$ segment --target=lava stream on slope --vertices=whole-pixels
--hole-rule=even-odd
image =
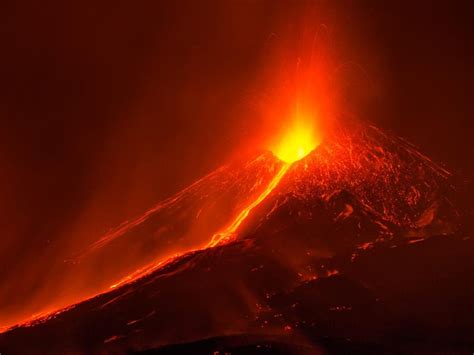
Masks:
[[[374,127],[358,125],[328,136],[320,146],[304,158],[290,165],[283,163],[269,152],[247,161],[231,164],[212,173],[132,222],[128,222],[106,235],[80,256],[80,262],[93,264],[99,260],[111,260],[110,269],[122,257],[120,271],[130,270],[127,276],[114,284],[111,291],[96,296],[63,311],[27,324],[30,328],[19,326],[0,338],[13,345],[18,337],[48,336],[59,329],[67,335],[54,351],[59,352],[63,349],[96,350],[105,348],[109,350],[138,349],[232,333],[287,331],[311,322],[300,313],[291,313],[298,303],[307,301],[305,295],[287,310],[283,298],[302,292],[308,283],[323,287],[322,279],[334,279],[326,291],[316,291],[316,299],[326,292],[335,298],[332,287],[341,287],[356,293],[353,301],[328,302],[328,308],[317,309],[313,315],[318,321],[337,311],[326,313],[328,309],[342,310],[354,318],[367,304],[378,309],[374,301],[377,297],[354,280],[346,280],[344,275],[354,274],[353,266],[378,249],[387,254],[393,248],[414,246],[432,236],[456,235],[460,218],[453,199],[454,191],[448,172],[417,151],[413,146]],[[369,334],[377,322],[371,324],[365,329]],[[95,329],[94,333],[83,334],[88,327]],[[195,221],[205,217],[203,226]],[[193,293],[196,298],[194,303],[188,299]],[[338,331],[322,328],[333,335]],[[380,264],[381,269],[392,267]]]

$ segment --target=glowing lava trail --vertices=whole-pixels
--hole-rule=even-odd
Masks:
[[[231,241],[241,223],[246,219],[250,212],[262,202],[277,186],[282,178],[291,166],[291,163],[284,163],[280,169],[270,182],[264,191],[259,196],[240,212],[230,225],[223,230],[214,234],[209,243],[201,249],[211,248],[223,243]],[[156,262],[137,270],[131,274],[128,275],[116,283],[110,286],[111,290],[115,288],[138,279],[171,262],[181,255],[178,254],[166,260],[162,260],[156,263]]]
[[[310,122],[299,119],[291,125],[271,148],[274,154],[280,161],[280,167],[273,171],[274,175],[263,190],[255,199],[251,201],[232,219],[228,225],[221,230],[213,234],[209,241],[200,248],[192,248],[164,257],[160,257],[123,277],[111,285],[107,289],[92,296],[89,299],[116,288],[135,281],[159,269],[163,269],[186,254],[215,247],[233,241],[238,234],[238,229],[253,210],[261,204],[277,187],[294,162],[304,158],[319,145],[320,141]],[[80,259],[91,252],[99,249],[134,228],[142,224],[156,212],[169,205],[175,204],[186,196],[186,195],[194,186],[198,186],[199,181],[170,199],[158,205],[141,217],[131,222],[126,222],[117,229],[112,231],[95,243],[77,258]],[[64,311],[77,306],[73,304],[65,308],[42,312],[34,315],[29,319],[15,326],[31,326],[55,317]],[[214,175],[215,171],[200,181],[204,181]],[[9,327],[4,327],[0,332],[5,331]]]
[[[287,171],[291,165],[290,163],[285,163],[271,181],[265,190],[251,203],[247,207],[243,209],[230,225],[224,230],[214,234],[212,238],[207,247],[213,247],[223,242],[229,241],[243,221],[244,221],[251,211],[257,206],[273,191]]]
[[[263,192],[257,198],[251,202],[244,208],[240,212],[232,221],[229,225],[222,230],[215,233],[207,244],[202,247],[202,250],[214,247],[232,241],[235,236],[238,229],[248,216],[252,210],[268,197],[271,192],[276,188],[281,180],[293,163],[305,157],[321,143],[319,136],[316,134],[312,121],[298,116],[289,129],[285,131],[278,141],[273,145],[272,150],[277,158],[282,162],[282,165]],[[167,259],[162,259],[137,270],[113,284],[110,288],[115,288],[138,279],[170,263],[178,257],[184,254],[177,254]]]
[[[318,146],[320,142],[314,130],[310,120],[297,118],[290,130],[286,131],[282,138],[273,148],[274,153],[283,163],[282,167],[271,181],[268,186],[255,200],[242,210],[229,226],[224,230],[214,234],[207,247],[212,247],[224,242],[231,240],[236,231],[241,224],[247,217],[251,211],[261,203],[275,188],[293,163],[303,158]]]
[[[276,187],[291,165],[291,163],[284,163],[280,169],[270,182],[264,191],[259,196],[240,212],[230,225],[223,230],[214,234],[208,244],[202,248],[203,250],[209,248],[231,241],[241,223],[246,219],[250,212],[262,202]],[[170,263],[178,257],[182,255],[176,254],[175,256],[167,259],[156,262],[139,269],[123,278],[119,281],[110,286],[111,290],[138,279]]]
[[[266,187],[256,199],[252,201],[244,208],[240,212],[227,227],[215,233],[207,244],[203,246],[201,250],[214,247],[229,242],[233,240],[239,227],[245,220],[253,209],[266,199],[269,195],[278,185],[281,180],[293,163],[304,158],[321,143],[320,137],[315,130],[312,120],[305,116],[297,114],[295,119],[289,127],[283,134],[278,141],[274,142],[271,148],[274,154],[282,163],[281,167]],[[112,289],[140,278],[159,268],[163,267],[182,255],[182,253],[173,256],[167,259],[162,259],[137,270],[110,286]]]

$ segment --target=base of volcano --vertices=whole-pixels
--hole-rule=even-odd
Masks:
[[[104,351],[113,353],[132,352],[147,354],[205,354],[216,353],[259,354],[394,353],[430,353],[442,351],[459,353],[473,348],[474,319],[472,315],[474,291],[467,281],[474,272],[471,255],[474,241],[461,235],[431,237],[418,243],[384,244],[368,250],[363,250],[355,261],[351,262],[350,255],[313,259],[312,267],[327,275],[301,282],[306,276],[298,274],[279,262],[279,257],[288,246],[271,241],[272,253],[267,253],[268,241],[245,240],[209,250],[189,254],[163,269],[133,283],[80,304],[50,320],[32,327],[16,329],[0,336],[3,351],[7,353],[29,353],[52,354],[70,350],[91,353]],[[335,233],[331,238],[342,238]]]

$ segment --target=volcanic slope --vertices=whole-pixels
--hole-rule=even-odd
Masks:
[[[474,270],[470,253],[473,249],[472,231],[463,227],[463,216],[455,207],[456,196],[449,173],[416,150],[413,146],[374,127],[357,126],[330,136],[311,154],[291,166],[270,194],[252,210],[233,235],[215,247],[192,250],[144,272],[138,278],[130,277],[110,291],[73,306],[62,312],[25,326],[18,327],[0,335],[1,350],[7,353],[62,353],[66,352],[115,353],[144,351],[148,353],[211,353],[215,351],[245,353],[323,353],[358,352],[369,353],[442,350],[463,351],[474,345],[473,291],[466,282]],[[156,231],[163,222],[149,215],[146,222],[126,225],[126,234],[145,239],[150,232],[143,223],[149,223]],[[199,196],[205,196],[208,204],[220,194],[206,194],[219,186],[219,179],[206,183],[199,183]],[[268,154],[251,161],[270,167],[262,170],[275,173],[282,165]],[[113,235],[95,245],[105,249],[121,238]],[[180,200],[178,211],[193,203],[194,188],[190,188],[188,200]],[[238,175],[228,171],[234,184],[246,183]]]
[[[270,152],[231,162],[219,168],[173,196],[157,204],[143,215],[126,222],[111,230],[91,245],[83,247],[74,254],[64,256],[56,262],[50,279],[46,278],[41,287],[42,300],[31,294],[31,304],[22,304],[15,301],[14,288],[11,292],[11,303],[0,304],[0,329],[23,320],[28,320],[32,314],[39,314],[78,302],[139,276],[169,259],[181,254],[207,246],[212,235],[224,228],[237,213],[259,196],[282,165]]]

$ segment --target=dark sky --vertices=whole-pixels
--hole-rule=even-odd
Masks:
[[[315,25],[325,24],[331,29],[333,45],[338,49],[338,61],[356,63],[365,81],[348,78],[348,108],[411,141],[426,153],[467,178],[473,177],[473,101],[472,12],[468,1],[262,1],[58,1],[21,1],[2,4],[0,27],[1,50],[0,67],[0,161],[1,165],[0,210],[3,230],[0,245],[0,285],[16,275],[33,277],[31,260],[64,257],[55,251],[83,246],[114,225],[143,211],[224,162],[252,140],[261,124],[254,102],[259,100],[254,88],[265,65],[269,39],[277,37],[313,2],[320,13],[315,20]]]

